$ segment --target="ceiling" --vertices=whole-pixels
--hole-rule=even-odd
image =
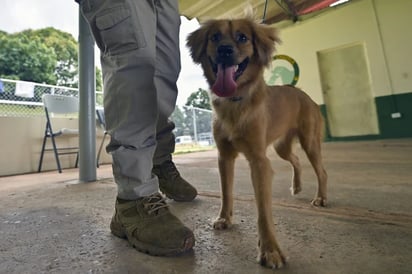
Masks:
[[[209,19],[230,18],[236,18],[244,16],[246,10],[253,9],[255,15],[267,24],[272,24],[287,20],[294,22],[301,20],[302,16],[314,12],[327,8],[331,4],[337,2],[337,0],[251,0],[247,1],[233,0],[179,0],[181,14],[190,19],[197,18],[199,22],[202,22]]]

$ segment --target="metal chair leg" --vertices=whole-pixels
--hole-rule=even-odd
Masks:
[[[38,170],[38,172],[41,172],[42,165],[45,149],[45,148],[47,137],[46,132],[43,139],[43,142],[41,152],[39,163]]]
[[[62,173],[61,164],[60,166],[59,156],[57,148],[54,137],[55,136],[51,135],[52,144],[53,146],[53,150],[54,152],[57,165],[57,166],[59,173]]]
[[[104,132],[104,135],[101,143],[99,149],[97,157],[97,162],[96,160],[97,164],[97,169],[99,166],[99,161],[101,153],[101,149],[102,150],[106,135],[107,135],[107,132]]]

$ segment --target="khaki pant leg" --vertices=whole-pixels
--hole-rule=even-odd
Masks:
[[[174,123],[169,118],[175,108],[178,90],[176,84],[181,68],[179,42],[180,18],[177,0],[171,0],[167,1],[157,1],[156,7],[158,16],[156,42],[156,60],[155,83],[157,91],[157,97],[159,112],[157,127],[157,147],[153,161],[157,165],[167,160],[171,160],[175,147],[175,137],[172,131],[175,127]]]
[[[156,88],[163,85],[155,83],[160,73],[155,69],[157,62],[157,18],[164,15],[157,12],[158,1],[146,0],[105,0],[83,0],[81,4],[83,13],[89,22],[97,44],[101,51],[101,58],[104,86],[104,103],[107,127],[111,137],[111,141],[107,148],[108,152],[112,154],[113,160],[113,174],[118,187],[118,197],[125,199],[132,199],[149,195],[158,191],[158,182],[156,177],[151,174],[152,162],[156,146],[156,129],[159,113],[158,105],[159,101]],[[176,94],[170,98],[174,106],[176,98]],[[162,114],[167,115],[170,110],[162,110]],[[169,17],[168,10],[164,10],[165,17]],[[176,12],[172,10],[173,17]]]

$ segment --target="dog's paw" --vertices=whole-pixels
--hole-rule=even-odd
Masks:
[[[232,224],[231,225],[231,221],[225,218],[220,217],[216,219],[213,224],[213,228],[217,230],[221,230],[230,228]]]
[[[271,251],[260,251],[260,252],[257,259],[259,264],[265,267],[273,269],[278,269],[283,267],[286,263],[286,258],[280,250],[275,250]]]
[[[300,187],[291,187],[290,190],[292,195],[296,195],[302,191],[302,188]]]
[[[311,201],[311,205],[318,207],[326,207],[327,205],[327,200],[326,198],[318,197],[316,198],[315,199]]]

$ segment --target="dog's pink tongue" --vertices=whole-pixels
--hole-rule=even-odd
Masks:
[[[234,79],[234,75],[236,71],[235,66],[227,67],[224,68],[221,64],[218,64],[217,78],[213,86],[212,87],[212,91],[217,95],[221,97],[228,97],[233,96],[236,90],[237,86],[237,85]]]

